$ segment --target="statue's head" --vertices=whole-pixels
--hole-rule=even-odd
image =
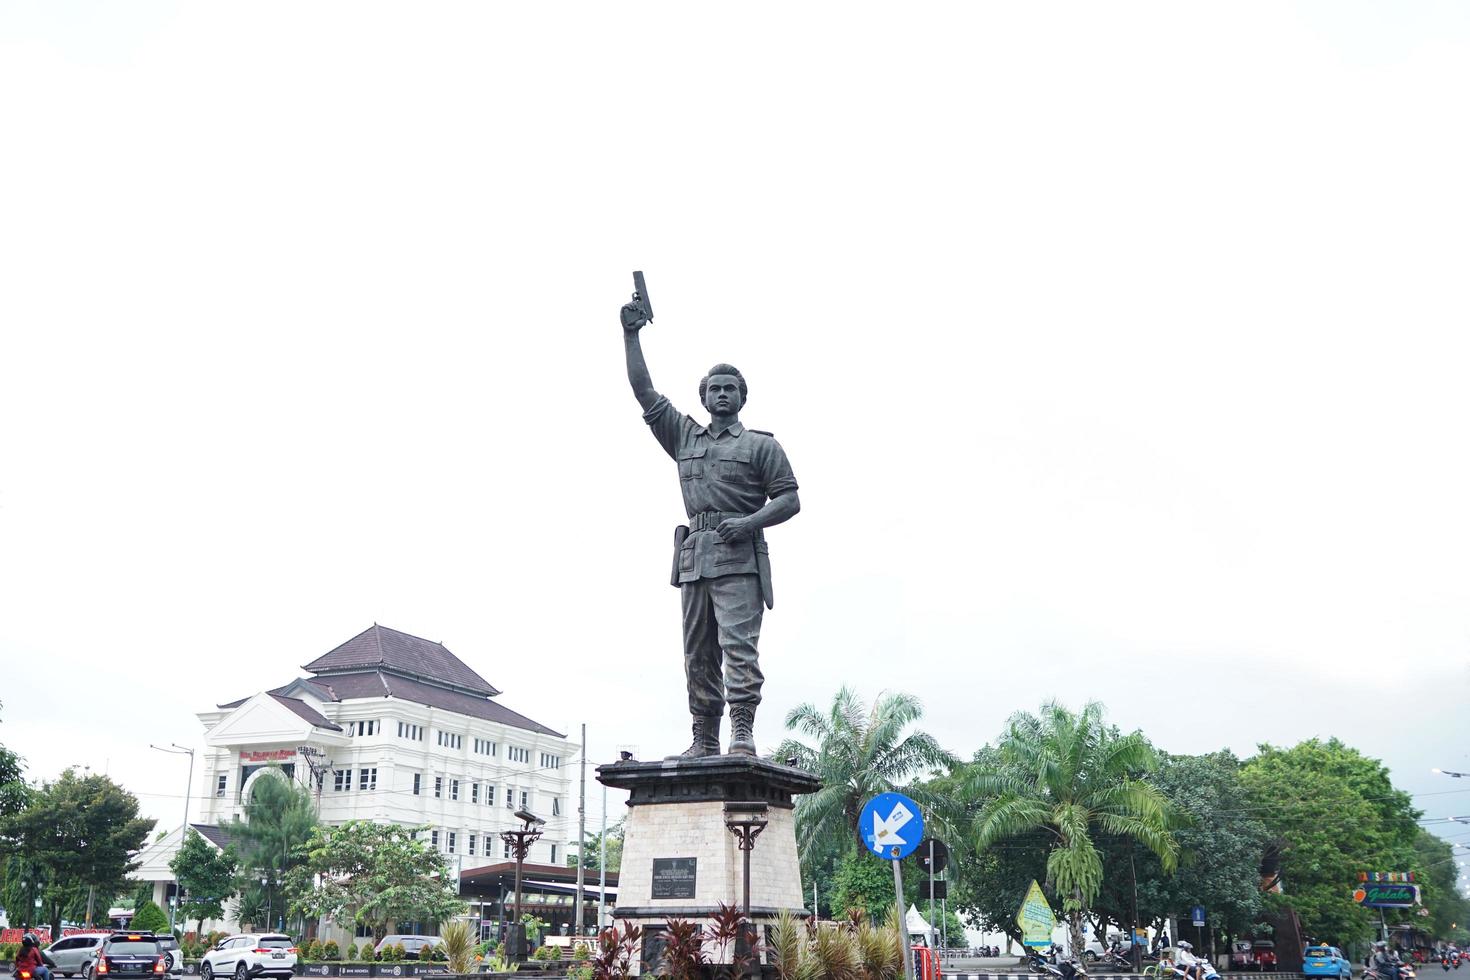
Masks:
[[[739,370],[730,364],[722,363],[713,366],[699,384],[699,393],[701,401],[710,413],[726,415],[738,413],[745,403],[748,391],[746,382]]]

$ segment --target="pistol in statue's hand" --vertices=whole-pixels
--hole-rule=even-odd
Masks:
[[[749,537],[751,533],[749,518],[727,518],[722,521],[717,528],[717,533],[723,542],[732,543]]]
[[[648,323],[642,304],[635,293],[632,301],[622,307],[620,313],[623,330],[634,331],[639,330]]]

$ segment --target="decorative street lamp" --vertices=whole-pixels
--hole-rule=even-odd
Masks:
[[[500,832],[499,836],[511,849],[516,861],[515,882],[515,906],[514,917],[507,932],[506,941],[509,947],[510,959],[514,962],[524,962],[526,958],[525,939],[521,924],[522,904],[522,877],[524,860],[532,844],[541,837],[544,821],[527,810],[521,809],[513,815],[524,823],[520,829]]]
[[[1430,773],[1447,775],[1456,778],[1465,778],[1470,777],[1470,773],[1461,772],[1448,770],[1444,770],[1439,768],[1433,768]]]
[[[767,826],[768,803],[758,802],[727,802],[724,806],[724,820],[726,826],[736,838],[738,847],[743,856],[743,911],[745,922],[742,932],[744,950],[737,945],[737,954],[745,955],[756,948],[753,922],[751,917],[750,884],[750,861],[756,838]],[[758,965],[751,971],[758,974]]]

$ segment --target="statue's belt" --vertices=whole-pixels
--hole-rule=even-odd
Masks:
[[[722,522],[727,519],[741,518],[750,516],[731,512],[708,511],[698,513],[689,518],[688,525],[692,533],[705,530],[716,530]]]

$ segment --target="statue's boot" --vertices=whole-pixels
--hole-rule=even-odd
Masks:
[[[730,704],[732,737],[728,753],[752,756],[756,756],[756,748],[753,738],[753,725],[756,705],[749,703]]]
[[[720,754],[720,737],[721,715],[712,716],[692,715],[693,738],[691,744],[686,750],[679,754],[667,756],[665,760],[674,760],[693,759]]]

